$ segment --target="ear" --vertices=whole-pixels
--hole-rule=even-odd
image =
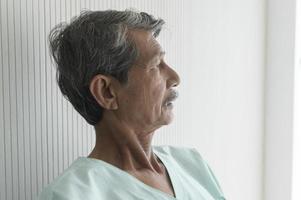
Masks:
[[[114,110],[118,109],[117,96],[117,94],[113,87],[112,80],[113,77],[106,76],[101,74],[97,74],[99,75],[94,76],[91,81],[89,87],[91,93],[95,99],[98,103],[100,105],[105,109],[110,110]]]

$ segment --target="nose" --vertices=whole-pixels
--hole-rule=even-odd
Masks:
[[[176,87],[180,84],[180,78],[176,71],[174,70],[170,67],[168,67],[169,69],[169,77],[167,81],[167,88]]]

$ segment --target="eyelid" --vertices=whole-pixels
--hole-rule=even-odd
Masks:
[[[159,58],[160,63],[163,62],[165,62],[164,57],[164,55],[160,57]]]
[[[156,66],[160,66],[162,63],[163,62],[165,61],[159,60],[161,61],[157,62]]]

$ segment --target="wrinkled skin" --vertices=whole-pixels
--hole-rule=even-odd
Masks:
[[[95,76],[91,82],[90,87],[90,91],[101,106],[105,108],[103,119],[95,126],[96,134],[96,144],[93,150],[88,157],[103,160],[127,172],[147,184],[174,196],[174,193],[168,175],[164,166],[152,151],[151,144],[154,131],[164,125],[171,123],[173,116],[172,106],[165,106],[166,101],[170,96],[175,87],[180,83],[180,79],[177,73],[169,66],[164,62],[164,54],[160,45],[150,32],[136,30],[131,32],[130,36],[134,41],[140,53],[138,59],[129,71],[128,75],[129,79],[128,84],[122,86],[115,78],[102,75]]]
[[[163,125],[169,124],[172,119],[172,109],[168,109],[164,104],[164,101],[169,94],[171,87],[178,85],[179,79],[177,73],[164,62],[163,57],[164,55],[160,46],[156,40],[147,32],[140,32],[135,34],[136,43],[141,54],[137,62],[130,71],[129,76],[129,83],[120,94],[121,103],[119,108],[120,110],[120,116],[135,128],[144,131],[153,131]]]

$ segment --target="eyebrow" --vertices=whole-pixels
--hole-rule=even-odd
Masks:
[[[150,61],[154,61],[155,59],[155,58],[164,56],[166,53],[165,51],[160,51],[160,52],[153,55]]]

